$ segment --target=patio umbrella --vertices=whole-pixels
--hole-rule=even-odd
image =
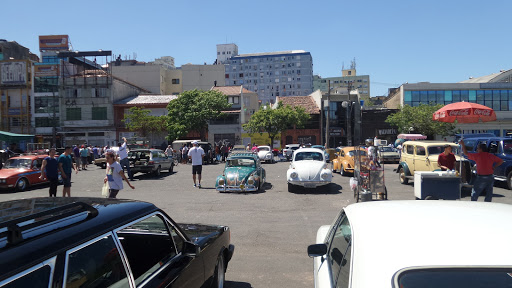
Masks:
[[[493,109],[486,106],[475,103],[467,102],[457,102],[450,104],[446,105],[440,109],[433,113],[432,120],[436,121],[452,123],[473,123],[495,121],[496,119],[496,115]]]

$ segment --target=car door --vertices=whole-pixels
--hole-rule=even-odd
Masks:
[[[171,165],[171,161],[170,158],[167,157],[164,152],[160,151],[159,152],[158,154],[163,164],[162,165],[162,169],[167,170],[169,169]]]
[[[352,242],[352,233],[348,217],[343,213],[340,220],[336,224],[334,231],[330,236],[327,258],[331,274],[331,287],[338,287],[340,288],[349,287],[350,279],[351,254]]]
[[[154,213],[120,229],[115,231],[121,245],[123,253],[126,257],[135,285],[149,288],[158,287],[201,287],[204,282],[204,269],[201,256],[194,257],[184,255],[183,250],[185,241],[179,232],[165,216],[159,213]]]
[[[427,150],[425,146],[421,145],[416,145],[415,149],[414,164],[414,171],[431,171],[435,170],[430,168],[430,162],[427,157]]]
[[[401,162],[405,162],[406,163],[411,174],[412,176],[414,173],[414,145],[410,144],[404,144],[403,147],[401,155]]]
[[[501,159],[504,152],[503,153],[503,148],[502,141],[498,140],[493,140],[489,141],[489,153],[493,154]],[[501,165],[497,167],[496,168],[494,172],[496,176],[507,176],[505,171],[504,169],[508,168],[507,165]]]
[[[41,182],[41,179],[38,178],[41,176],[42,159],[34,159],[32,162],[31,166],[31,170],[32,170],[27,176],[27,177],[29,180],[30,184],[35,184]]]

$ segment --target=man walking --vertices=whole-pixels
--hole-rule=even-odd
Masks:
[[[204,150],[200,147],[198,147],[198,142],[193,140],[192,145],[193,143],[193,148],[191,148],[188,152],[188,158],[192,160],[192,170],[194,185],[195,188],[196,186],[196,174],[198,174],[198,188],[201,188],[201,180],[202,166],[203,158],[205,154]]]
[[[49,191],[49,197],[56,197],[57,188],[58,184],[58,178],[59,164],[57,159],[55,158],[56,150],[55,148],[51,148],[49,152],[49,156],[44,158],[41,169],[41,175],[39,178],[42,180],[48,179],[50,184]]]
[[[107,161],[106,176],[104,179],[105,184],[108,180],[109,188],[109,198],[116,198],[119,191],[123,189],[123,181],[124,179],[130,188],[135,189],[126,177],[123,169],[119,163],[115,161],[116,157],[115,152],[107,152],[105,156]]]
[[[70,197],[71,180],[72,171],[70,170],[73,169],[78,173],[78,170],[76,165],[72,161],[72,159],[70,155],[72,151],[71,147],[67,146],[65,149],[64,153],[60,155],[58,159],[59,169],[61,173],[61,176],[63,180],[63,197],[67,197],[66,196]]]
[[[87,170],[86,167],[88,159],[88,148],[83,145],[82,144],[80,151],[79,149],[80,155],[80,163],[81,161],[82,170]]]
[[[487,202],[491,202],[492,200],[493,189],[494,179],[494,169],[502,164],[503,160],[496,156],[492,154],[487,152],[487,145],[482,143],[478,145],[477,149],[477,153],[468,153],[463,139],[461,139],[459,143],[461,144],[464,154],[468,156],[466,157],[476,162],[477,168],[477,176],[473,186],[471,197],[471,201],[477,201],[479,196],[484,189],[486,193],[484,201]]]
[[[130,181],[134,181],[133,176],[131,172],[127,149],[127,140],[124,136],[123,139],[124,143],[118,143],[119,148],[118,153],[120,161],[120,164],[124,171],[125,167],[126,168]]]
[[[183,164],[187,164],[188,158],[188,152],[189,150],[186,144],[183,144],[181,149],[181,153],[182,159]]]
[[[78,169],[80,170],[80,150],[76,144],[73,149],[73,153],[76,164]]]

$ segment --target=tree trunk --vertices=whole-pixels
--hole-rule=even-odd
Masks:
[[[273,152],[273,144],[274,136],[270,136],[269,134],[270,142],[270,147],[272,154]]]

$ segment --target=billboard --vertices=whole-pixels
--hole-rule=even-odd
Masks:
[[[69,36],[67,35],[46,35],[42,36],[39,36],[39,47],[41,51],[44,50],[69,50]]]
[[[59,65],[57,64],[45,64],[43,65],[35,65],[34,68],[34,76],[37,77],[44,77],[59,76]]]
[[[0,85],[23,85],[27,84],[27,62],[20,62],[11,61],[5,62],[0,63]]]

